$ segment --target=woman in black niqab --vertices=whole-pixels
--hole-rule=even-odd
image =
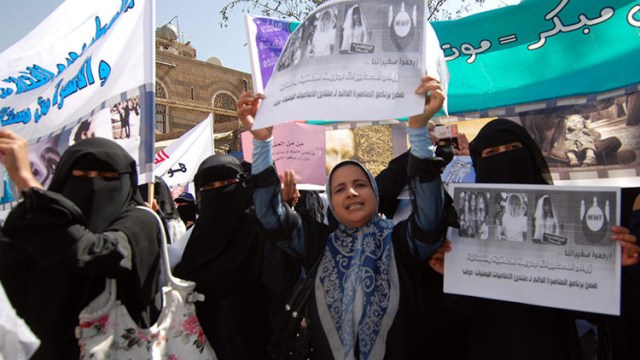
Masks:
[[[3,285],[8,280],[7,293],[13,305],[41,341],[41,346],[32,359],[70,359],[79,357],[79,348],[75,333],[79,312],[104,289],[106,277],[117,279],[117,296],[139,326],[149,327],[157,315],[153,300],[158,290],[159,263],[158,228],[156,220],[144,210],[134,207],[144,204],[137,190],[136,162],[121,146],[107,139],[93,138],[80,141],[64,152],[48,191],[30,178],[28,165],[20,162],[21,154],[3,146],[5,141],[23,142],[26,152],[26,142],[10,132],[0,132],[0,149],[7,158],[9,174],[22,192],[23,200],[9,214],[3,228],[3,235],[7,238],[1,244],[0,263]]]
[[[175,268],[176,276],[196,282],[196,291],[205,295],[205,302],[196,302],[196,311],[206,336],[213,345],[219,359],[267,359],[266,348],[269,335],[268,326],[268,291],[261,281],[263,248],[258,223],[253,212],[252,193],[246,181],[246,173],[241,161],[231,155],[219,154],[210,156],[202,162],[194,178],[200,213],[184,251],[181,261]]]
[[[508,183],[531,184],[553,184],[548,166],[538,146],[525,128],[513,121],[505,118],[499,118],[486,123],[470,144],[470,152],[476,176],[476,183]],[[501,146],[505,146],[519,142],[521,147],[513,147],[508,151],[503,151],[487,156],[483,156],[484,150]]]
[[[161,219],[167,235],[167,240],[169,243],[173,243],[181,237],[185,232],[186,228],[180,216],[172,196],[170,187],[167,184],[161,177],[155,176],[153,189],[154,195],[154,199],[157,205],[157,210],[155,205],[150,206],[157,211],[156,212]],[[149,201],[148,192],[149,184],[145,183],[138,186],[138,189],[144,201]]]
[[[440,356],[448,358],[482,360],[487,359],[555,359],[560,360],[581,359],[581,352],[572,312],[559,309],[517,303],[434,292],[430,301],[441,302],[434,313],[433,319],[436,331],[433,335],[436,343],[441,345],[442,352]],[[548,167],[538,147],[524,127],[508,119],[500,118],[491,121],[484,125],[470,145],[470,152],[476,174],[476,183],[523,184],[553,184]],[[438,288],[442,287],[440,278]]]

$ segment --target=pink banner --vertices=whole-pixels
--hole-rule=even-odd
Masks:
[[[323,186],[326,178],[325,169],[325,128],[321,126],[296,123],[286,123],[274,126],[273,137],[273,156],[279,176],[282,176],[285,170],[291,169],[295,171],[298,184],[310,184]],[[253,138],[249,131],[242,133],[242,144],[244,159],[249,162],[252,162]]]

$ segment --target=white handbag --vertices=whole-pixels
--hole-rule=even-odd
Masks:
[[[217,358],[202,329],[196,315],[194,302],[203,300],[204,296],[194,292],[195,283],[173,277],[170,270],[168,253],[164,231],[160,218],[150,208],[138,207],[152,213],[158,221],[161,231],[162,254],[161,258],[162,270],[168,284],[162,288],[163,305],[160,315],[156,323],[148,329],[141,328],[133,321],[126,308],[116,297],[116,280],[107,278],[105,290],[79,314],[79,324],[76,328],[76,335],[80,344],[81,359],[166,359],[170,360],[185,359],[193,359],[212,360]]]

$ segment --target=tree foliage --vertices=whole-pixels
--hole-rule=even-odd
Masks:
[[[220,23],[222,27],[226,27],[230,16],[235,12],[248,13],[265,16],[286,19],[294,19],[300,21],[315,8],[328,0],[229,0],[227,4],[220,10],[221,21]],[[469,12],[472,6],[477,5],[482,6],[486,0],[426,0],[427,7],[426,11],[428,20],[441,20],[456,19]]]

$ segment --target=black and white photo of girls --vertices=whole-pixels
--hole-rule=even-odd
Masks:
[[[460,227],[457,234],[461,237],[471,238],[475,237],[475,223],[473,220],[473,216],[471,213],[471,204],[470,206],[471,198],[471,191],[463,191],[459,193],[458,204],[457,210],[459,215],[459,221]]]
[[[459,221],[460,227],[458,231],[459,236],[467,238],[476,238],[486,240],[489,238],[490,227],[489,218],[489,206],[490,193],[482,191],[462,191],[459,195],[458,207]]]
[[[532,241],[536,243],[541,243],[559,245],[567,245],[567,237],[562,236],[562,229],[563,227],[558,212],[550,195],[544,194],[538,198],[534,215],[534,229]]]
[[[476,203],[475,207],[476,211],[475,220],[475,227],[478,239],[485,240],[489,238],[489,218],[488,213],[490,196],[489,192],[479,191],[476,196]]]
[[[315,58],[330,55],[336,50],[337,24],[337,8],[333,6],[325,9],[315,14],[314,30],[308,50],[306,54],[308,58]]]
[[[519,193],[501,193],[502,199],[501,203],[502,209],[500,217],[496,217],[498,239],[507,241],[518,242],[524,242],[528,231],[527,206],[527,198],[525,194]]]
[[[362,8],[359,4],[347,5],[342,26],[340,44],[340,53],[373,53],[375,46],[371,44],[371,31],[367,23],[366,17],[364,16]]]
[[[299,63],[301,59],[304,52],[305,47],[303,43],[303,36],[307,27],[305,24],[301,24],[290,36],[286,45],[279,57],[277,65],[277,70],[281,71]]]

